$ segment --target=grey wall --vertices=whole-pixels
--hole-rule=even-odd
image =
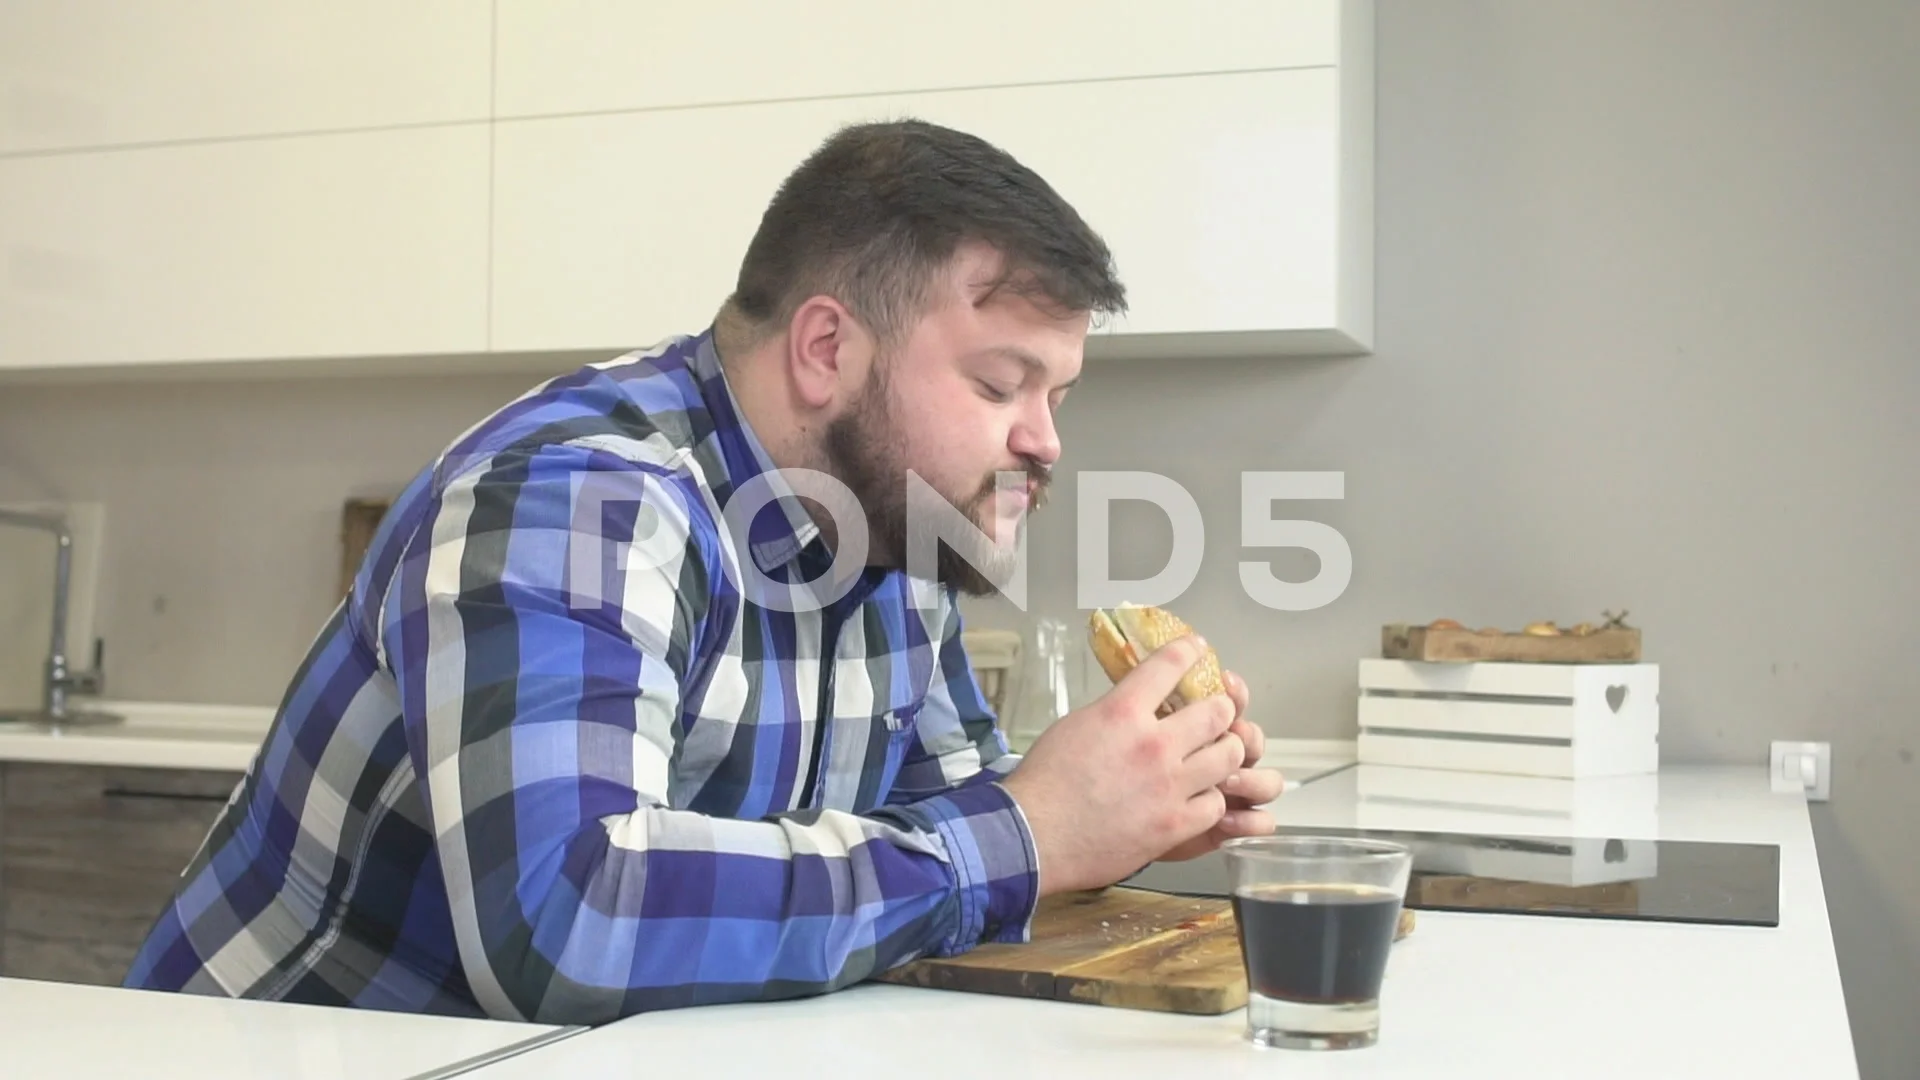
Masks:
[[[0,502],[47,499],[98,500],[105,504],[108,543],[102,573],[98,630],[105,639],[111,695],[146,700],[276,705],[295,666],[337,598],[342,502],[350,496],[390,493],[474,420],[526,389],[525,377],[107,385],[86,387],[0,388]]]
[[[1377,355],[1359,360],[1136,365],[1095,369],[1061,418],[1073,468],[1159,470],[1193,490],[1211,527],[1200,577],[1177,604],[1251,680],[1265,727],[1278,736],[1351,737],[1355,658],[1376,652],[1381,622],[1452,616],[1472,623],[1571,622],[1625,606],[1663,669],[1663,747],[1669,761],[1762,762],[1773,737],[1829,739],[1835,746],[1834,798],[1813,815],[1864,1075],[1905,1078],[1920,1066],[1920,793],[1920,670],[1903,635],[1920,612],[1920,488],[1911,474],[1920,460],[1920,6],[1906,0],[1508,0],[1498,3],[1382,0],[1379,14]],[[112,537],[102,618],[121,695],[272,704],[331,598],[339,500],[397,483],[438,446],[527,381],[490,378],[0,390],[0,498],[104,498]],[[1333,606],[1307,613],[1268,612],[1243,595],[1237,577],[1239,472],[1260,469],[1344,470],[1347,500],[1301,508],[1349,537],[1356,561],[1352,586]],[[1032,534],[1033,611],[1073,616],[1072,475]],[[1116,508],[1115,576],[1143,576],[1160,567],[1171,533],[1149,508]],[[1009,622],[1005,606],[976,605],[978,624]],[[1306,577],[1312,560],[1280,558],[1278,573]]]
[[[1379,12],[1377,354],[1358,361],[1139,369],[1092,379],[1063,416],[1066,443],[1080,468],[1164,471],[1195,491],[1210,526],[1202,574],[1178,605],[1251,680],[1269,732],[1308,736],[1351,734],[1356,657],[1377,654],[1380,623],[1451,616],[1472,624],[1581,619],[1626,606],[1662,670],[1662,748],[1667,761],[1765,762],[1771,738],[1829,739],[1835,747],[1833,800],[1812,813],[1863,1075],[1901,1079],[1920,1074],[1920,708],[1920,668],[1904,641],[1920,616],[1920,328],[1920,4],[1899,0],[1814,4],[1791,0],[1511,0],[1493,3],[1382,0]],[[1352,587],[1330,608],[1292,615],[1259,608],[1238,586],[1238,478],[1241,469],[1343,469],[1347,500],[1298,510],[1340,527],[1355,551]],[[1115,516],[1116,576],[1145,576],[1164,564],[1172,534],[1155,510]],[[1036,565],[1071,576],[1072,522],[1035,526]],[[1036,590],[1035,607],[1071,608],[1072,588]],[[1312,560],[1291,560],[1275,571],[1309,577]],[[1158,433],[1137,444],[1114,431]]]

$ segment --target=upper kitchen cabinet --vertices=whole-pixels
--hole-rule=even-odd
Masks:
[[[1092,0],[944,5],[858,0],[808,5],[729,0],[676,4],[606,0],[340,0],[318,5],[279,0],[0,0],[0,380],[268,367],[277,372],[549,369],[565,352],[623,350],[705,326],[732,286],[740,257],[781,178],[842,124],[912,115],[974,132],[1006,148],[1049,179],[1110,242],[1133,303],[1129,316],[1096,330],[1090,356],[1154,358],[1364,354],[1372,342],[1372,9],[1370,0],[1211,0],[1124,10]]]
[[[989,50],[983,34],[956,21],[939,47],[874,58],[866,74],[839,73],[841,40],[803,36],[798,15],[772,15],[738,28],[749,49],[795,54],[787,73],[770,72],[736,104],[654,108],[496,121],[492,331],[494,350],[620,350],[703,327],[732,287],[740,258],[777,183],[820,142],[845,122],[912,116],[970,131],[1003,147],[1049,180],[1109,242],[1131,297],[1131,313],[1093,335],[1089,356],[1181,359],[1214,356],[1338,355],[1367,352],[1372,338],[1371,19],[1367,4],[1329,0],[1319,3],[1162,5],[1138,39],[1106,26],[1089,7],[1076,27],[1060,23],[1074,58]],[[697,84],[720,54],[637,39],[627,75],[642,94],[663,51]],[[768,100],[807,91],[832,95],[868,81],[955,81],[975,58],[986,69],[975,81],[1011,83],[961,89]],[[1283,44],[1243,40],[1290,22],[1320,29],[1307,37],[1333,51],[1319,62],[1287,63]],[[503,0],[501,90],[507,103],[513,26],[534,20],[533,5]],[[1164,44],[1191,70],[1118,77],[1117,69],[1151,67],[1150,44]],[[597,63],[581,63],[578,99],[604,102]],[[1087,39],[1111,43],[1104,72]],[[797,36],[776,48],[769,23]],[[873,5],[872,17],[893,27],[900,19]],[[984,26],[995,21],[976,6],[961,7]],[[575,14],[593,5],[569,3],[555,8]],[[1087,78],[1047,80],[1068,70]]]
[[[764,0],[706,0],[697,4],[637,3],[627,0],[498,0],[496,116],[513,117],[973,88],[1098,79],[1336,65],[1340,56],[1341,0],[1206,0],[1121,7],[1099,0],[983,0],[962,4],[903,3],[898,0],[839,0],[831,4],[768,3]]]
[[[489,130],[485,123],[0,158],[0,373],[269,361],[291,370],[287,360],[481,352],[486,348]]]
[[[492,0],[325,0],[33,0],[0,4],[0,154],[452,121],[486,120],[489,116]]]

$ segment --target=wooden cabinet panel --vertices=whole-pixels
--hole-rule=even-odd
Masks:
[[[0,153],[330,130],[488,118],[491,81],[491,0],[326,0],[36,0],[0,4]]]
[[[839,0],[831,5],[768,3],[763,0],[710,0],[694,4],[634,3],[629,0],[499,0],[496,114],[505,117],[776,100],[1335,64],[1343,9],[1368,0],[1207,0],[1122,7],[1096,0],[1060,0],[1036,5],[1019,0],[979,0],[966,4],[901,3],[896,0]],[[1049,119],[1066,127],[1090,118],[1066,113]]]
[[[241,777],[239,773],[10,763],[0,766],[0,975],[115,986],[122,980],[143,938]]]

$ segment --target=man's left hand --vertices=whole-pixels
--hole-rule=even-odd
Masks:
[[[1224,673],[1223,680],[1235,708],[1234,719],[1227,732],[1240,738],[1245,747],[1244,766],[1219,786],[1226,798],[1227,812],[1218,824],[1207,832],[1170,850],[1160,857],[1160,861],[1185,861],[1217,850],[1222,843],[1235,837],[1266,835],[1274,832],[1275,822],[1270,812],[1255,808],[1276,800],[1282,793],[1284,780],[1278,770],[1255,768],[1264,754],[1264,732],[1245,717],[1249,702],[1248,687],[1238,675],[1230,671]]]

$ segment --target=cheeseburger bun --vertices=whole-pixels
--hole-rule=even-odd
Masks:
[[[1123,603],[1112,610],[1094,609],[1089,618],[1089,645],[1096,659],[1110,680],[1116,683],[1155,650],[1194,631],[1178,617],[1161,608]],[[1156,712],[1163,717],[1180,708],[1215,694],[1226,694],[1222,670],[1217,656],[1209,646],[1202,658],[1182,675],[1175,689]]]

